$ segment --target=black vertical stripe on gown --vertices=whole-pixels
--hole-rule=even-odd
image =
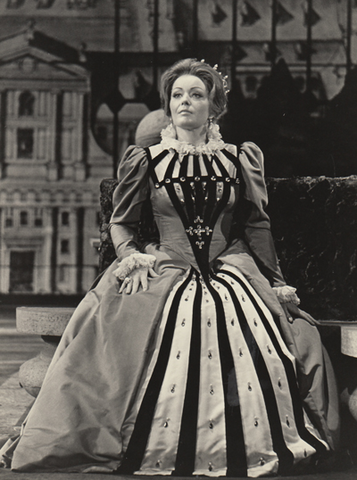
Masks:
[[[188,277],[178,289],[173,299],[163,336],[161,345],[156,363],[137,416],[133,432],[130,439],[122,464],[117,473],[131,474],[140,469],[150,432],[157,401],[165,374],[172,345],[179,304],[181,300],[183,292],[191,280],[193,275],[193,268]]]

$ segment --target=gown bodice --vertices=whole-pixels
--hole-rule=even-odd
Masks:
[[[260,149],[252,142],[244,142],[239,149],[234,145],[225,144],[219,149],[208,152],[201,151],[180,153],[174,149],[164,147],[162,143],[146,148],[132,146],[128,148],[119,166],[118,174],[119,184],[113,195],[113,212],[110,223],[110,231],[117,256],[120,261],[143,248],[140,244],[138,232],[145,206],[150,202],[159,232],[160,239],[155,248],[165,253],[172,259],[174,264],[180,263],[185,268],[194,267],[207,277],[215,259],[225,252],[226,256],[240,252],[242,243],[239,248],[233,244],[239,237],[249,248],[262,271],[272,285],[284,285],[285,281],[280,270],[271,234],[269,218],[265,211],[267,203],[267,195],[264,177],[263,155]],[[230,235],[234,224],[234,235]]]
[[[240,191],[241,175],[237,156],[227,150],[222,151],[210,156],[194,154],[180,155],[172,151],[162,150],[159,145],[148,149],[150,178],[150,197],[154,217],[160,236],[160,249],[168,252],[173,251],[206,276],[209,272],[209,267],[211,263],[228,245],[233,218],[233,214],[237,206]]]

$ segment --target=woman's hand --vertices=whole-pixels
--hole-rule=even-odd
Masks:
[[[282,303],[281,305],[286,315],[289,322],[289,323],[293,323],[296,317],[297,318],[301,318],[308,322],[310,324],[314,326],[318,326],[318,321],[315,320],[311,315],[306,312],[302,310],[296,305],[292,303]]]
[[[119,290],[119,294],[122,293],[129,294],[133,294],[137,293],[140,289],[141,286],[143,291],[148,290],[148,278],[151,277],[151,278],[158,277],[158,275],[153,268],[144,267],[140,267],[132,271],[122,282]]]
[[[292,287],[288,285],[282,285],[284,286],[274,287],[273,288],[278,298],[278,299],[281,304],[287,303],[291,303],[297,306],[298,305],[300,304],[300,300],[298,296],[296,294],[296,288]]]

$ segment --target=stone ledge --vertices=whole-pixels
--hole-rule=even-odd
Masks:
[[[341,352],[346,355],[353,357],[357,357],[357,322],[351,322],[351,325],[347,326],[342,326],[341,331]],[[357,401],[356,403],[356,413],[357,411]]]
[[[71,317],[75,309],[67,307],[18,307],[16,310],[16,326],[18,332],[29,334],[35,334],[43,336],[61,336]]]

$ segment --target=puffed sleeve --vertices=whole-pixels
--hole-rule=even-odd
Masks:
[[[118,177],[119,183],[114,192],[113,197],[113,213],[110,222],[110,232],[114,247],[119,261],[133,254],[140,252],[138,244],[137,235],[138,226],[140,221],[142,206],[149,196],[148,173],[148,159],[144,149],[136,146],[130,146],[126,151],[120,163],[118,170]]]
[[[259,147],[251,142],[245,142],[242,146],[239,158],[242,169],[242,174],[245,185],[245,192],[244,196],[248,203],[248,210],[244,227],[244,232],[245,240],[250,248],[257,263],[262,272],[268,279],[273,286],[285,285],[286,283],[280,269],[271,232],[270,224],[270,220],[265,210],[268,203],[268,199],[264,175],[264,159],[263,154]]]
[[[259,269],[268,280],[273,287],[286,285],[285,281],[279,266],[270,227],[270,220],[265,210],[268,203],[267,191],[264,176],[264,160],[262,151],[253,142],[245,142],[241,147],[239,159],[241,165],[244,184],[244,201],[238,204],[238,209],[244,208],[244,215],[239,214],[241,225],[240,231],[244,241],[252,255]],[[233,240],[231,245],[220,258],[233,264],[235,255],[247,255],[248,251],[244,252],[245,248],[241,241]]]

